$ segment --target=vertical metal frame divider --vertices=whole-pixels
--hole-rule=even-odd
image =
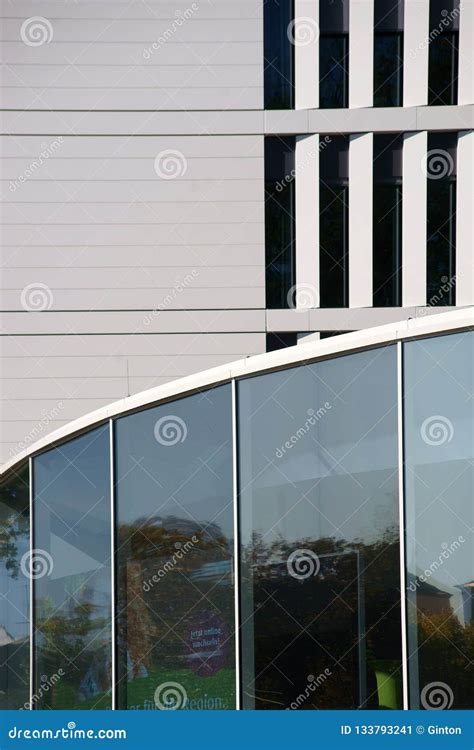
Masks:
[[[398,442],[398,471],[399,503],[399,538],[400,560],[400,593],[402,669],[403,709],[407,711],[409,707],[408,688],[407,623],[406,598],[406,572],[405,523],[404,460],[404,424],[403,401],[404,389],[403,366],[403,341],[397,341],[397,408],[398,416],[397,420]]]
[[[236,710],[241,710],[240,666],[240,545],[238,497],[238,451],[237,396],[237,383],[235,379],[231,379],[232,399],[232,452],[233,474],[233,498],[234,544],[234,599],[235,633],[234,648],[235,650]]]
[[[115,478],[114,465],[115,461],[114,446],[114,419],[109,419],[109,442],[110,488],[110,513],[111,527],[110,531],[111,577],[111,706],[112,710],[116,710],[116,673],[117,659],[116,636],[116,524],[115,491]]]
[[[33,710],[34,678],[34,594],[33,589],[34,581],[34,577],[30,575],[29,602],[29,696],[30,701],[29,710]],[[30,570],[34,546],[34,519],[33,496],[34,489],[33,486],[33,458],[30,456],[28,460],[29,466],[29,517],[30,527],[29,542],[30,564]]]

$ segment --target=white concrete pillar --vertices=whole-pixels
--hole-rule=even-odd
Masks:
[[[349,153],[349,307],[372,307],[373,303],[373,133],[350,136]]]
[[[297,136],[296,141],[295,166],[296,179],[295,198],[296,240],[296,308],[301,309],[309,309],[319,306],[319,136],[314,134],[309,136]]]
[[[349,17],[349,108],[371,107],[373,103],[373,66],[374,44],[374,0],[350,0]]]
[[[474,66],[474,0],[461,0],[460,4],[459,29],[459,58],[458,81],[458,104],[470,104],[474,103],[474,76],[473,72]]]
[[[427,131],[404,134],[403,157],[402,218],[402,289],[403,307],[426,305],[426,287],[427,197],[427,182],[425,166],[427,150]]]
[[[295,13],[293,31],[291,35],[295,48],[295,109],[317,108],[319,104],[319,0],[295,0]]]
[[[404,56],[403,79],[403,102],[405,107],[421,105],[426,105],[428,101],[428,71],[429,49],[429,0],[405,0],[404,9]]]
[[[456,232],[456,305],[460,306],[469,305],[474,305],[474,265],[473,261],[474,249],[474,213],[473,206],[474,184],[474,132],[469,131],[459,133],[457,151]]]

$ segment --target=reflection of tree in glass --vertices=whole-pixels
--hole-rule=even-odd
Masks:
[[[232,599],[228,588],[231,583],[231,542],[216,523],[198,524],[194,521],[173,516],[145,520],[141,519],[131,525],[122,525],[119,530],[119,544],[122,551],[118,573],[121,601],[128,602],[118,619],[118,634],[122,666],[127,663],[128,681],[145,676],[158,669],[180,669],[189,667],[189,645],[194,622],[202,611],[217,612],[230,626],[233,633]]]
[[[308,675],[317,675],[329,668],[333,675],[311,693],[300,709],[329,708],[357,708],[363,702],[368,709],[382,707],[384,697],[376,676],[383,670],[388,680],[400,667],[400,610],[398,529],[387,529],[372,545],[359,542],[350,543],[330,537],[318,539],[304,538],[290,543],[280,539],[267,544],[260,534],[255,534],[251,543],[243,550],[242,565],[243,576],[242,591],[253,587],[253,609],[255,640],[255,680],[244,687],[256,699],[256,708],[287,708],[308,685]],[[318,573],[299,581],[288,573],[287,562],[289,555],[298,549],[310,550],[318,556],[320,565]],[[359,674],[365,673],[366,685],[365,698],[360,695]]]

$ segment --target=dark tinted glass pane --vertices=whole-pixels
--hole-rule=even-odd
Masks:
[[[42,574],[34,579],[35,619],[35,693],[42,696],[35,705],[38,709],[111,709],[111,532],[109,430],[106,425],[34,458],[34,482],[35,546],[38,558],[43,564]],[[50,690],[40,689],[46,683],[54,683]]]
[[[245,380],[238,384],[241,539],[241,583],[243,708],[276,709],[401,708],[401,685],[397,438],[396,350],[391,347]]]
[[[319,108],[342,108],[348,106],[348,35],[321,35],[319,42],[320,65],[319,100]]]
[[[348,305],[348,252],[347,233],[348,211],[348,187],[335,185],[329,186],[320,183],[320,307],[342,307]]]
[[[381,107],[402,106],[403,61],[403,39],[402,34],[396,33],[378,34],[374,35],[374,106]]]
[[[227,385],[119,419],[115,428],[116,472],[116,495],[118,526],[117,610],[118,614],[118,699],[120,708],[143,710],[170,708],[188,710],[231,709],[235,707],[232,440],[231,388]]]
[[[408,343],[404,346],[405,376],[405,482],[407,561],[410,708],[472,709],[474,702],[474,558],[472,552],[472,532],[474,521],[474,430],[474,371],[474,333],[457,334]]]
[[[457,103],[458,52],[458,32],[446,32],[434,38],[429,47],[429,75],[428,104],[432,106],[453,105]]]
[[[293,346],[297,344],[297,333],[273,333],[266,335],[266,352],[276,351],[277,350]]]
[[[388,184],[382,184],[375,182],[373,196],[373,296],[374,306],[401,306],[401,228],[402,206],[402,185]]]
[[[286,309],[293,304],[290,291],[294,285],[295,252],[294,197],[295,192],[294,175],[294,160],[295,138],[265,138],[265,236],[266,258],[266,304],[268,308]]]
[[[427,301],[430,306],[443,306],[455,304],[455,248],[456,184],[454,180],[444,179],[427,179]]]
[[[29,472],[27,463],[23,468],[15,470],[0,486],[0,709],[13,709],[28,708],[30,688],[29,683],[29,594],[30,590],[29,577],[29,547],[30,543],[29,502]]]
[[[266,109],[287,109],[293,107],[293,54],[294,48],[289,39],[288,30],[289,25],[293,19],[293,0],[267,0],[264,4],[264,96]]]

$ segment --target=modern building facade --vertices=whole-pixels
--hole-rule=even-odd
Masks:
[[[59,429],[5,467],[0,479],[1,708],[173,710],[275,709],[465,709],[473,707],[473,447],[474,330],[472,317],[457,311],[341,336],[235,362],[123,399]]]
[[[473,4],[422,0],[294,0],[212,0],[186,4],[171,0],[101,0],[70,3],[63,0],[2,2],[2,113],[1,138],[2,233],[1,446],[6,461],[47,433],[107,403],[201,370],[305,340],[435,313],[474,304],[473,241]]]

